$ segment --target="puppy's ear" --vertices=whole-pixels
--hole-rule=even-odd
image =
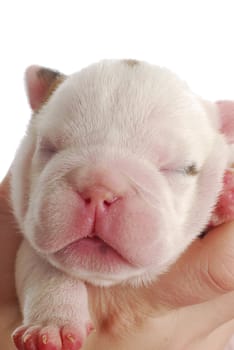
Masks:
[[[218,108],[219,119],[220,125],[220,130],[222,134],[224,134],[229,144],[234,144],[234,101],[230,101],[226,100],[228,101],[218,101],[216,104]]]
[[[33,111],[37,111],[49,98],[59,85],[65,80],[66,76],[57,71],[42,67],[33,65],[33,66],[28,67],[25,73],[25,79],[26,87],[29,103]]]

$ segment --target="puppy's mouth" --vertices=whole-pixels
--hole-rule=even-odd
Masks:
[[[106,254],[108,251],[108,249],[112,249],[115,251],[114,249],[103,240],[99,237],[95,235],[92,236],[83,238],[76,241],[68,245],[66,248],[72,247],[73,245],[77,246],[82,244],[83,245],[84,245],[95,247],[99,250],[101,254]],[[118,254],[117,251],[116,254]]]
[[[97,265],[101,265],[106,264],[110,266],[117,265],[123,265],[133,266],[123,255],[108,243],[106,242],[96,234],[93,234],[86,237],[81,238],[67,245],[63,248],[56,252],[54,255],[57,259],[64,262],[68,261],[73,264],[83,268],[93,270]]]

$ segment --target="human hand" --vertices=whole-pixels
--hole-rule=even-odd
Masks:
[[[97,332],[91,336],[85,350],[97,349],[122,349],[148,349],[181,350],[185,349],[196,350],[222,350],[234,332],[234,312],[232,308],[234,300],[234,273],[232,269],[234,261],[234,222],[221,226],[211,231],[202,239],[197,239],[171,268],[167,273],[163,275],[153,284],[147,288],[133,289],[129,287],[114,287],[110,289],[102,289],[93,287],[89,288],[91,296],[91,304],[96,316]]]
[[[17,301],[14,280],[14,268],[15,256],[21,239],[12,213],[9,201],[9,173],[0,185],[0,274],[1,278],[0,287],[0,348],[6,350],[12,350],[14,347],[10,336],[13,330],[20,322],[20,314]]]

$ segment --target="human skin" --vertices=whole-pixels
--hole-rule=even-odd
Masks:
[[[223,349],[234,332],[234,310],[232,306],[234,302],[234,274],[232,269],[234,261],[234,223],[229,223],[212,230],[202,239],[197,239],[171,268],[168,272],[152,285],[146,288],[118,287],[107,288],[89,287],[90,308],[92,313],[96,329],[87,340],[84,350],[103,350],[108,349],[117,350],[148,349],[181,350],[185,349],[198,350],[208,349],[217,350]],[[11,332],[21,323],[21,319],[14,284],[14,264],[16,252],[20,241],[20,236],[9,206],[9,174],[3,181],[0,187],[0,272],[1,277],[0,300],[0,345],[3,350],[14,350],[10,337]],[[109,309],[105,314],[105,307]],[[97,305],[103,305],[99,309]]]

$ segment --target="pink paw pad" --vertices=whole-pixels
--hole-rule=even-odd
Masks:
[[[82,346],[85,339],[90,333],[93,329],[92,325],[88,324],[86,327],[86,331],[81,332],[80,328],[72,325],[65,325],[64,327],[50,326],[43,327],[39,326],[30,326],[26,327],[24,326],[20,327],[14,332],[12,337],[15,345],[18,350],[79,350]]]
[[[61,331],[61,335],[63,347],[62,349],[72,350],[76,350],[81,349],[82,345],[84,341],[84,337],[77,333],[76,328],[71,326],[64,326]]]

